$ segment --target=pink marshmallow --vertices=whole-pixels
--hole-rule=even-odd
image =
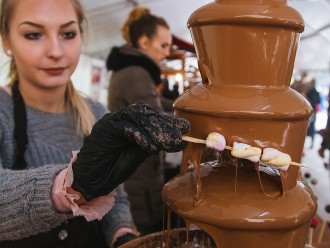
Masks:
[[[208,136],[206,140],[206,146],[214,149],[218,151],[223,151],[225,149],[226,145],[226,141],[223,135],[220,134],[215,132],[211,132]]]

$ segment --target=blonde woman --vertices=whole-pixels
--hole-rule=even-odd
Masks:
[[[181,133],[187,131],[187,122],[163,117],[146,105],[136,105],[111,114],[100,104],[83,97],[75,91],[70,78],[78,63],[82,40],[83,24],[86,18],[79,0],[1,0],[0,29],[4,53],[11,59],[10,81],[8,86],[0,89],[0,180],[0,248],[31,247],[104,247],[117,246],[138,235],[131,218],[127,196],[121,184],[131,175],[145,158],[159,150],[182,150],[186,145],[181,139]],[[160,143],[156,136],[162,136],[166,132],[166,136]],[[81,150],[77,154],[71,152],[76,150]],[[160,124],[162,129],[154,128]]]

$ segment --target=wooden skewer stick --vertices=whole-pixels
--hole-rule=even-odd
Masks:
[[[299,167],[309,167],[306,165],[295,162],[291,161],[290,165],[291,165]],[[261,163],[262,162],[267,165],[268,165],[267,161],[262,161],[261,159]],[[271,165],[270,163],[269,165]]]
[[[202,144],[206,144],[206,140],[201,139],[188,136],[182,136],[182,140],[188,141],[189,142]],[[290,165],[301,167],[307,167],[309,166],[305,165],[295,162],[291,161]],[[230,146],[225,146],[225,149],[230,150],[234,149]]]
[[[326,227],[327,221],[323,220],[319,234],[317,239],[317,243],[321,243],[322,239],[323,239],[324,233]]]
[[[309,167],[306,165],[295,162],[292,161],[290,164],[291,165],[301,167]]]
[[[204,144],[206,144],[206,140],[201,139],[188,136],[182,136],[182,140],[184,140],[190,142]],[[232,150],[232,147],[229,146],[225,146],[225,149],[230,150]]]
[[[194,143],[206,144],[206,140],[196,138],[188,136],[182,136],[182,140],[183,140]]]
[[[308,243],[311,247],[312,246],[313,236],[313,227],[310,227],[308,235],[309,235],[308,238]]]

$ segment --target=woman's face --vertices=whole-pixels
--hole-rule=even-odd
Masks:
[[[81,35],[75,10],[70,1],[66,0],[26,0],[22,1],[16,1],[16,5],[11,19],[9,25],[9,36],[4,38],[4,49],[11,49],[12,55],[17,67],[20,83],[27,83],[35,87],[44,88],[65,87],[76,67],[79,59],[81,44]]]
[[[170,53],[171,46],[172,42],[172,35],[170,31],[170,30],[165,27],[158,25],[156,33],[151,40],[145,37],[147,39],[145,43],[141,46],[140,45],[140,50],[145,54],[151,58],[156,64],[160,64]]]

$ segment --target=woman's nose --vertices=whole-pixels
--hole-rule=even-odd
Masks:
[[[166,57],[170,55],[171,47],[170,46],[165,49],[165,53]]]
[[[51,38],[48,40],[47,49],[46,53],[47,57],[54,58],[60,58],[63,54],[63,50],[60,39],[56,37],[57,38],[53,37],[55,38]]]

